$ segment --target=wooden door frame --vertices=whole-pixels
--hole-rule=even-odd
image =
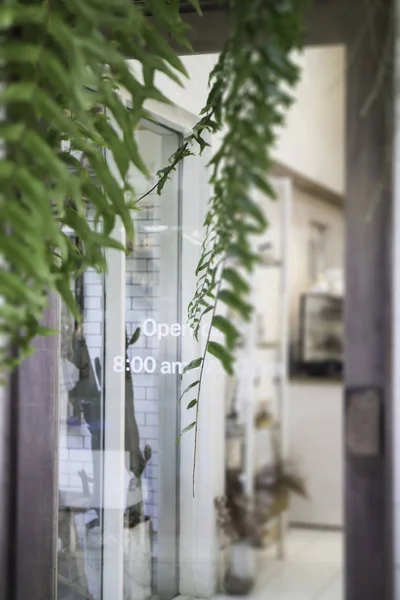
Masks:
[[[5,559],[0,566],[0,572],[6,576],[0,582],[0,596],[12,600],[40,600],[53,598],[56,585],[56,559],[57,513],[58,496],[57,492],[58,412],[57,402],[58,394],[58,371],[59,365],[58,336],[37,338],[34,343],[37,352],[25,361],[12,375],[9,386],[4,395],[0,419],[4,418],[1,428],[4,461],[0,461],[0,474],[2,502],[7,509],[7,514],[3,513],[5,528],[0,527],[0,558]],[[59,329],[59,301],[51,296],[43,321],[44,326],[54,329]]]

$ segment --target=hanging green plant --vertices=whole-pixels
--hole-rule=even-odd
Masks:
[[[133,163],[144,175],[148,175],[133,134],[146,114],[146,100],[168,101],[154,84],[158,72],[179,83],[188,74],[170,42],[187,47],[186,27],[180,16],[181,0],[8,0],[0,6],[1,50],[3,85],[0,91],[0,126],[3,143],[0,170],[2,193],[0,200],[0,298],[0,336],[5,336],[10,345],[0,348],[0,368],[13,366],[32,351],[31,342],[35,336],[53,333],[40,326],[50,293],[58,293],[77,319],[81,319],[68,283],[89,267],[105,271],[104,248],[127,249],[112,238],[114,228],[119,220],[125,228],[129,247],[135,235],[130,211],[140,208],[126,176]],[[196,382],[184,391],[197,391],[187,408],[195,410],[195,418],[185,430],[194,429],[197,442],[199,401],[207,353],[217,357],[227,372],[232,374],[239,335],[235,325],[216,311],[221,302],[246,321],[252,316],[246,273],[250,273],[260,258],[252,249],[252,237],[265,231],[268,221],[252,198],[253,188],[275,197],[267,179],[276,130],[293,98],[287,90],[294,86],[300,74],[291,54],[302,46],[304,13],[309,0],[231,0],[230,36],[211,75],[209,97],[198,124],[159,174],[157,190],[160,194],[171,173],[183,159],[207,147],[204,134],[223,133],[221,144],[210,163],[213,192],[204,224],[205,237],[196,274],[199,280],[189,310],[189,321],[198,339],[202,319],[211,317],[211,326],[203,355],[190,363],[184,372],[200,369]],[[134,59],[141,67],[141,77],[134,75],[125,59]],[[86,219],[88,204],[93,208],[96,228],[92,230]],[[83,241],[79,249],[64,232],[66,227]],[[212,338],[216,329],[224,335],[224,345]],[[17,350],[18,358],[10,358],[10,346]],[[200,11],[200,1],[189,0],[190,4]],[[119,93],[123,89],[131,109]]]
[[[12,367],[33,351],[31,345],[34,336],[53,333],[40,325],[50,294],[57,292],[79,321],[81,317],[69,287],[69,281],[90,266],[103,272],[106,268],[103,248],[127,249],[113,239],[113,230],[119,219],[124,224],[129,245],[134,236],[131,211],[139,208],[127,179],[128,169],[133,163],[144,175],[148,175],[134,136],[139,123],[146,115],[144,104],[149,99],[170,102],[155,86],[155,75],[161,73],[178,83],[187,72],[162,30],[168,31],[171,40],[187,47],[186,28],[179,15],[180,2],[165,0],[145,0],[139,3],[127,0],[8,0],[0,6],[1,57],[3,79],[0,91],[0,127],[3,144],[0,165],[1,196],[0,201],[0,333],[10,344],[0,347],[0,369]],[[142,77],[136,77],[128,65],[127,58],[134,59],[141,65]],[[67,227],[83,241],[79,250],[64,232]],[[86,219],[88,204],[94,212],[95,230],[89,226]],[[122,88],[131,108],[118,92]],[[10,347],[17,351],[17,358],[11,357]]]
[[[195,448],[193,478],[193,492],[194,486],[199,405],[206,357],[209,353],[218,359],[227,373],[232,375],[235,361],[235,352],[240,339],[239,331],[231,321],[216,312],[221,302],[234,311],[241,320],[251,320],[253,308],[249,302],[250,287],[245,277],[262,258],[253,248],[253,236],[262,234],[268,226],[267,218],[252,197],[253,190],[257,189],[273,199],[275,194],[267,179],[271,164],[271,155],[278,127],[283,124],[285,114],[293,99],[290,91],[299,79],[299,69],[292,54],[302,47],[307,0],[277,0],[273,2],[262,0],[231,0],[231,34],[210,76],[210,93],[200,121],[190,138],[186,139],[183,146],[186,150],[193,141],[198,143],[202,152],[207,143],[201,138],[204,131],[211,133],[224,132],[220,146],[210,162],[213,193],[204,223],[205,237],[196,273],[198,279],[194,297],[189,306],[189,320],[197,340],[201,324],[206,315],[211,315],[211,324],[203,355],[187,366],[186,372],[196,369],[201,370],[196,383],[186,389],[184,394],[196,387],[196,396],[188,405],[195,410],[194,420],[184,431],[195,429]],[[225,345],[212,340],[215,329],[224,334]]]

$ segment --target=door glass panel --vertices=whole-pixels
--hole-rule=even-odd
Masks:
[[[58,538],[58,600],[78,600],[85,598],[101,599],[101,555],[102,501],[103,400],[102,379],[102,370],[104,350],[103,323],[104,313],[104,276],[89,269],[71,286],[83,318],[82,323],[78,325],[67,308],[62,304],[61,313],[59,403],[59,515]],[[89,212],[88,221],[92,221]]]
[[[169,598],[177,595],[177,475],[176,471],[177,405],[179,374],[179,304],[179,271],[178,267],[179,239],[178,231],[179,225],[178,176],[174,173],[160,196],[154,191],[141,200],[139,213],[135,213],[136,242],[126,260],[126,336],[131,343],[127,351],[126,391],[127,397],[126,416],[131,438],[130,463],[128,467],[128,475],[132,492],[127,520],[130,527],[144,529],[145,536],[151,528],[152,592],[163,598]],[[132,169],[132,183],[139,198],[148,192],[157,181],[156,172],[168,163],[168,159],[178,148],[179,136],[169,130],[147,123],[138,131],[138,144],[152,177],[150,182]],[[135,340],[135,334],[140,328],[140,336]]]
[[[126,259],[125,283],[121,272],[121,285],[113,289],[108,278],[89,269],[71,286],[84,319],[79,327],[66,307],[62,307],[60,344],[61,348],[59,391],[59,504],[57,600],[112,600],[110,595],[127,600],[146,600],[155,594],[163,600],[168,600],[178,594],[177,573],[177,405],[180,371],[180,313],[179,226],[179,173],[172,173],[160,197],[155,191],[146,194],[157,182],[156,172],[166,165],[180,143],[179,135],[146,121],[137,133],[140,150],[152,176],[150,182],[134,169],[129,174],[138,197],[147,194],[140,203],[141,210],[133,212],[136,234],[135,242],[126,258],[121,255],[121,266]],[[108,376],[114,365],[105,364],[105,331],[109,331],[110,323],[105,323],[105,314],[115,327],[125,326],[127,342],[125,378],[125,399],[117,397],[110,387]],[[106,467],[108,455],[114,455],[109,433],[111,424],[109,418],[117,405],[125,408],[125,419],[120,424],[120,448],[125,450],[125,489],[119,474]],[[127,499],[123,507],[105,506],[105,490],[121,489],[120,496]],[[125,284],[125,315],[116,308]],[[109,547],[115,548],[114,557],[118,556],[111,565]],[[113,359],[108,351],[107,363]]]

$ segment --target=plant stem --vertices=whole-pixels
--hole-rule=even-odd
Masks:
[[[168,179],[169,174],[177,167],[179,163],[182,159],[185,152],[190,142],[185,142],[178,151],[178,155],[172,165],[166,169],[166,173],[159,179],[155,185],[137,200],[137,203],[141,202],[145,198],[149,195],[156,189],[157,189],[160,184]]]
[[[222,282],[222,278],[219,278],[216,290],[215,300],[211,316],[211,326],[208,331],[202,362],[199,377],[199,384],[197,396],[195,427],[194,451],[193,474],[192,479],[192,483],[193,499],[195,496],[195,485],[196,463],[197,446],[198,432],[198,422],[199,408],[200,396],[203,378],[204,367],[207,355],[208,347],[212,331],[212,323],[215,315],[218,302],[218,295]],[[221,262],[221,267],[223,267],[226,257],[226,255]]]

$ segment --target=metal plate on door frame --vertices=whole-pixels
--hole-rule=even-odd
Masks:
[[[346,388],[346,415],[345,424],[346,446],[348,452],[354,456],[363,457],[377,457],[382,454],[383,444],[383,411],[382,390],[374,386],[359,386]]]

